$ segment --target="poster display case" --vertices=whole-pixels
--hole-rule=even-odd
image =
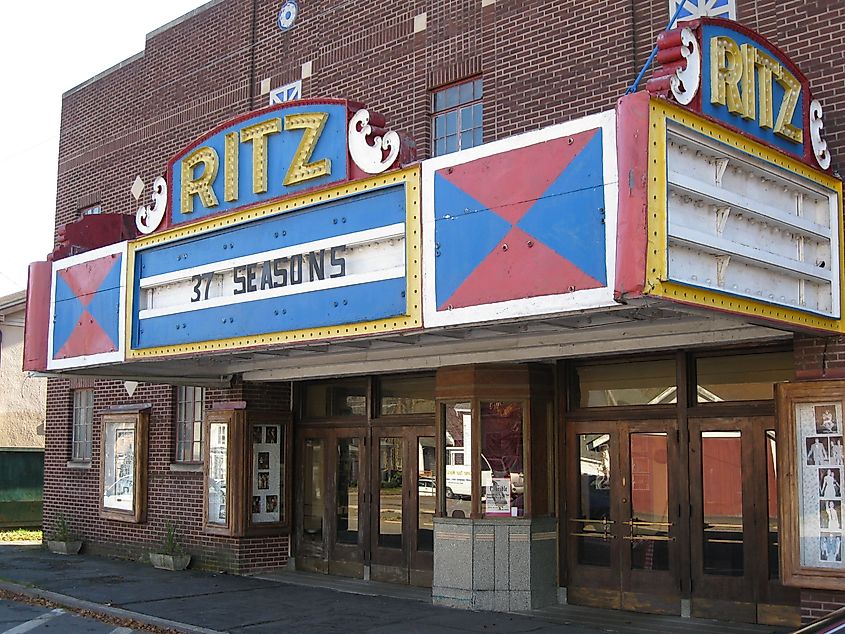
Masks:
[[[147,438],[148,412],[144,410],[105,413],[102,419],[102,438],[100,476],[100,516],[104,518],[129,522],[142,522],[145,512],[147,457]]]
[[[249,471],[247,484],[249,509],[247,514],[249,527],[262,528],[276,527],[286,525],[288,518],[286,494],[288,489],[287,482],[287,468],[288,432],[287,425],[276,417],[248,415],[247,447]]]
[[[779,436],[784,439],[784,447],[777,459],[781,476],[779,493],[783,519],[781,533],[781,566],[784,584],[810,588],[845,590],[845,563],[842,546],[845,529],[843,525],[843,430],[843,412],[845,408],[845,380],[777,384],[776,389]]]

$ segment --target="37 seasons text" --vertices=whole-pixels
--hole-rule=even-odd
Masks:
[[[338,278],[346,276],[346,260],[343,256],[346,250],[345,244],[308,252],[261,262],[237,266],[232,269],[232,278],[234,285],[229,287],[232,294],[237,295],[321,280]],[[209,299],[210,290],[216,277],[222,282],[223,275],[212,271],[192,276],[193,294],[190,301],[195,302]],[[226,288],[221,282],[217,288],[224,289],[222,294],[226,292]]]

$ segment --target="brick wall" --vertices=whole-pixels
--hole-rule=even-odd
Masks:
[[[280,3],[275,0],[215,0],[194,16],[151,34],[141,55],[64,95],[61,125],[56,221],[58,225],[76,219],[80,207],[99,202],[106,213],[134,214],[138,204],[128,193],[136,174],[148,183],[165,171],[167,159],[202,133],[228,118],[268,103],[258,86],[267,78],[273,87],[299,79],[304,62],[311,62],[313,75],[303,81],[303,97],[342,97],[362,101],[386,115],[389,124],[416,139],[420,159],[431,154],[430,97],[432,89],[475,76],[484,77],[484,136],[489,141],[611,108],[634,79],[668,19],[667,0],[610,1],[498,0],[482,8],[482,0],[410,0],[402,3],[379,0],[365,4],[324,0],[301,0],[297,26],[283,34],[274,23]],[[199,533],[200,474],[169,471],[172,443],[172,389],[141,385],[133,400],[153,403],[149,521],[140,527],[101,521],[96,512],[97,469],[69,471],[70,395],[67,381],[52,380],[49,385],[45,519],[48,526],[58,511],[66,512],[100,544],[119,550],[155,542],[172,507],[188,509],[179,517],[189,544],[211,564],[217,556],[231,558],[227,565],[248,567],[263,556],[280,557],[286,544],[212,538]],[[845,70],[840,59],[845,37],[845,4],[790,0],[737,0],[740,21],[760,31],[800,64],[826,109],[825,131],[837,167],[845,154]],[[795,351],[798,377],[845,371],[845,340],[797,337]],[[128,400],[120,383],[97,382],[96,411]],[[259,400],[262,387],[245,386],[216,394],[213,398]],[[414,34],[414,16],[426,13],[426,29]],[[288,397],[278,392],[273,398],[277,404]]]
[[[813,621],[845,606],[845,593],[828,591],[814,590],[801,590],[801,617],[802,623],[808,623]]]
[[[287,530],[278,536],[231,538],[205,534],[202,529],[203,509],[203,475],[201,471],[175,471],[171,469],[175,448],[175,388],[141,383],[130,398],[122,382],[49,379],[45,445],[44,525],[47,532],[54,525],[58,514],[63,514],[76,532],[80,533],[89,551],[136,559],[144,558],[162,538],[167,521],[176,523],[180,541],[193,556],[195,566],[209,569],[242,572],[278,567],[286,564],[289,547]],[[104,519],[99,516],[99,485],[102,415],[109,408],[117,405],[152,404],[150,413],[146,521],[136,524]],[[230,389],[207,389],[206,408],[219,401],[245,400],[249,411],[268,411],[280,413],[283,421],[290,409],[290,385],[286,383],[268,383],[259,385],[237,383]],[[71,454],[73,388],[91,387],[95,388],[92,453],[90,468],[68,467]]]

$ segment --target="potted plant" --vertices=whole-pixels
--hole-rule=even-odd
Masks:
[[[191,555],[187,553],[178,541],[176,527],[172,521],[168,521],[166,524],[164,537],[159,551],[150,553],[150,560],[154,567],[173,571],[186,569],[190,562]]]
[[[54,553],[68,555],[73,555],[78,554],[81,548],[82,544],[81,538],[72,531],[66,519],[62,514],[58,514],[55,523],[53,532],[47,535],[47,545],[49,550]]]

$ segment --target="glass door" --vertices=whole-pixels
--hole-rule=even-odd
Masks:
[[[677,484],[678,447],[675,421],[614,422],[575,423],[569,426],[569,501],[566,524],[569,570],[568,598],[572,603],[663,613],[680,613],[677,523],[679,510]]]
[[[754,496],[749,487],[753,473],[753,458],[750,426],[745,418],[690,421],[691,551],[692,593],[692,616],[713,617],[748,622],[756,621],[754,573],[759,564],[754,557]]]
[[[622,496],[620,500],[622,522],[621,565],[622,608],[662,613],[675,614],[680,611],[679,521],[680,511],[677,468],[678,462],[678,445],[675,421],[645,421],[626,425],[620,445],[622,472]]]
[[[307,432],[305,436],[299,439],[298,454],[301,458],[299,465],[299,477],[297,513],[296,548],[296,558],[297,568],[319,572],[327,572],[326,555],[327,551],[326,502],[326,455],[328,440],[323,434]]]
[[[352,428],[317,428],[305,430],[299,444],[300,468],[300,487],[298,492],[297,525],[297,566],[302,569],[356,577],[362,577],[368,544],[364,538],[367,520],[365,495],[358,492],[366,491],[366,471],[363,466],[365,431]]]
[[[361,577],[363,573],[363,567],[368,555],[366,542],[364,538],[367,520],[365,495],[366,489],[366,472],[364,460],[364,447],[365,435],[363,430],[345,429],[332,430],[332,461],[329,478],[332,485],[330,489],[329,512],[331,527],[329,538],[329,573],[346,576]]]
[[[411,493],[410,482],[414,479],[409,477],[406,470],[408,442],[403,429],[387,427],[372,431],[370,464],[372,477],[371,540],[372,552],[371,579],[408,583],[408,512],[410,508],[409,500]]]
[[[431,586],[433,562],[433,520],[436,502],[435,479],[436,467],[435,462],[436,454],[433,430],[428,426],[393,426],[372,428],[370,461],[372,502],[371,509],[371,579],[407,583],[423,586]]]
[[[416,507],[412,529],[410,556],[410,584],[430,588],[433,580],[434,518],[436,507],[435,475],[437,471],[435,437],[431,428],[412,429],[412,453],[410,457],[414,464],[412,472],[416,476],[411,491],[411,505]]]
[[[794,624],[798,615],[798,590],[784,587],[779,580],[778,551],[778,521],[776,453],[777,445],[773,418],[768,416],[690,420],[690,468],[692,540],[691,544],[692,616],[774,624]]]

